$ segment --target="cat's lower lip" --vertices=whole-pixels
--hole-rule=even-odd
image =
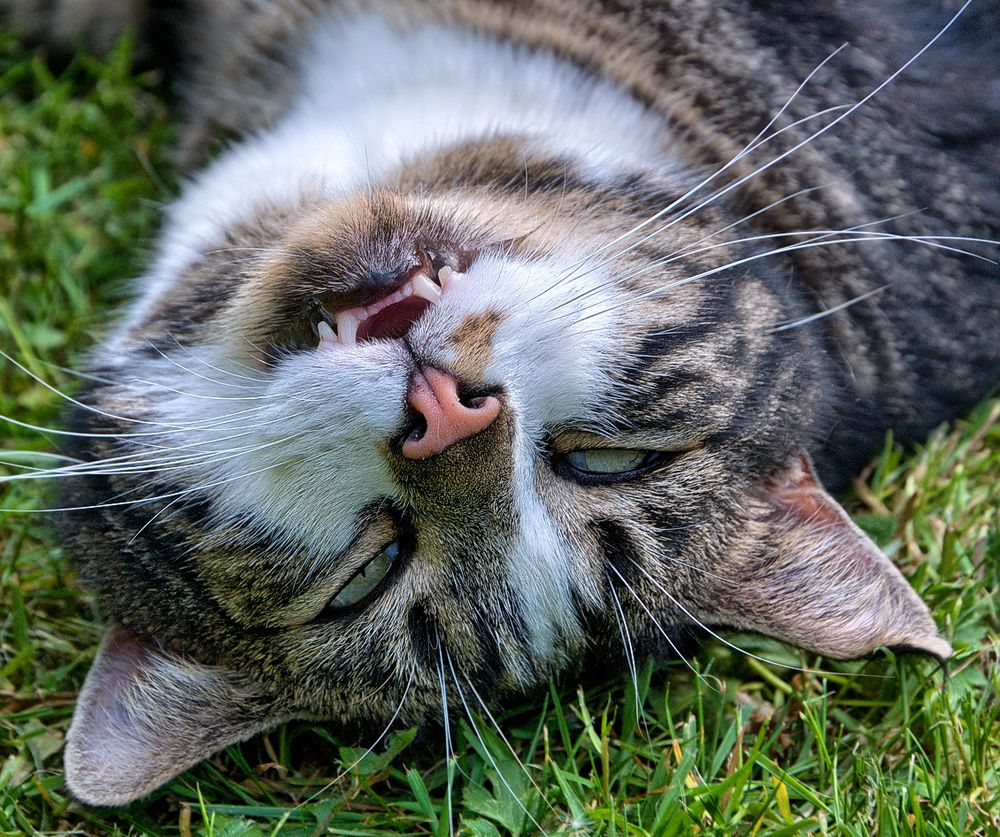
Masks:
[[[441,268],[433,279],[426,271],[420,270],[400,288],[382,299],[370,304],[340,311],[335,315],[336,329],[323,320],[318,324],[319,346],[350,345],[370,339],[389,339],[403,337],[429,307],[438,303],[446,291],[456,282],[461,280],[465,275],[446,265]]]

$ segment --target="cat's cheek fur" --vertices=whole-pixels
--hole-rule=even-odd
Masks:
[[[92,805],[123,805],[145,795],[180,772],[227,745],[240,741],[283,720],[268,697],[241,677],[222,668],[202,666],[167,655],[144,645],[125,628],[113,625],[106,634],[79,697],[65,748],[65,780],[75,798]]]
[[[411,361],[398,347],[387,343],[371,343],[339,350],[318,350],[289,357],[276,372],[238,390],[216,387],[193,374],[183,375],[176,388],[186,394],[165,402],[156,418],[166,424],[185,427],[176,444],[198,442],[197,450],[207,455],[192,467],[191,483],[213,486],[213,516],[220,526],[252,518],[255,530],[273,540],[305,545],[317,556],[336,554],[354,537],[355,518],[365,505],[393,491],[380,451],[382,444],[402,427],[407,381]],[[237,368],[230,348],[215,346],[206,353],[213,369]],[[162,368],[152,380],[163,380],[169,370]],[[182,357],[195,374],[202,368]]]

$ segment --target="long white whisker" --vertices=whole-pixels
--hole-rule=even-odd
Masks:
[[[280,422],[286,424],[290,417],[282,417],[257,424],[254,429],[221,437],[216,437],[175,446],[155,445],[148,443],[139,443],[146,449],[132,453],[91,461],[70,459],[75,464],[55,468],[43,469],[33,468],[29,474],[18,474],[0,477],[0,483],[31,479],[138,473],[173,469],[173,466],[185,466],[191,463],[202,464],[211,464],[218,455],[219,460],[233,458],[224,454],[243,454],[261,449],[260,445],[255,444],[222,449],[214,448],[197,452],[197,448],[254,435],[263,427]],[[188,454],[173,458],[161,456],[168,452],[177,453],[190,450]],[[28,467],[12,463],[6,463],[19,467]]]
[[[454,753],[451,737],[446,684],[445,679],[443,651],[443,644],[439,629],[435,627],[437,642],[439,661],[438,665],[443,716],[445,743],[446,769],[446,803],[449,826],[449,834],[454,837],[454,826],[452,796],[453,774],[452,760]]]
[[[637,718],[642,718],[645,724],[645,715],[639,701],[639,691],[638,674],[632,642],[625,615],[616,590],[610,578],[606,576],[608,581],[608,588],[612,596],[613,603],[615,607],[615,619],[622,641],[627,663],[635,688],[635,706]]]
[[[784,112],[815,73],[838,53],[846,45],[841,45],[813,70],[754,139],[730,160],[669,204],[616,238],[604,244],[578,263],[580,265],[607,249],[628,238],[660,219],[694,195],[750,153],[783,133],[813,119],[823,116],[833,111],[846,109],[848,105],[833,106],[791,123],[763,140],[759,138]]]
[[[690,669],[693,674],[704,682],[707,687],[714,691],[720,691],[686,659],[672,638],[649,608],[641,597],[615,567],[608,561],[605,565],[613,571],[650,619],[659,632],[666,640],[677,657]]]
[[[726,186],[666,224],[629,246],[625,252],[639,246],[671,226],[705,207],[795,153],[803,147],[817,139],[856,111],[884,89],[917,60],[945,33],[964,12],[973,0],[966,0],[962,7],[936,35],[899,68],[867,94],[828,123],[776,157]],[[738,159],[739,155],[719,172],[721,172]],[[665,209],[652,218],[662,217]],[[675,201],[671,206],[677,205]]]
[[[227,387],[250,391],[259,391],[261,386],[251,387],[246,385],[217,380],[189,368],[164,352],[151,341],[146,340],[150,347],[155,351],[164,359],[183,371],[197,378],[217,386]],[[189,351],[188,354],[197,361],[200,360]],[[211,365],[203,362],[207,366]]]
[[[540,797],[554,814],[556,809],[548,802],[542,789],[538,786],[521,760],[486,703],[478,692],[470,677],[466,677],[466,683],[474,695],[478,703],[489,720],[511,753],[518,762],[525,774]]]
[[[783,669],[800,672],[812,671],[818,674],[832,674],[838,676],[842,673],[806,669],[801,667],[783,663],[756,655],[741,648],[710,629],[687,608],[651,574],[641,564],[630,558],[630,562],[677,607],[695,624],[705,631],[711,636],[728,647],[757,661]],[[887,679],[882,675],[856,673],[852,676],[861,676],[880,679]]]
[[[364,752],[348,766],[343,769],[338,775],[322,787],[294,806],[293,810],[297,810],[313,802],[321,795],[333,787],[359,765],[374,750],[390,731],[401,713],[407,697],[415,679],[415,672],[411,667],[410,675],[402,696],[392,716],[380,734]],[[386,680],[379,689],[385,686]]]
[[[235,362],[233,363],[256,374],[254,376],[244,375],[228,370],[219,367],[209,363],[195,354],[190,348],[184,345],[172,334],[168,334],[178,347],[194,360],[206,367],[225,375],[242,380],[249,381],[257,385],[261,385],[266,384],[267,376],[257,370],[254,370],[241,363]]]
[[[449,668],[459,696],[473,732],[480,743],[487,758],[496,772],[501,782],[521,809],[541,834],[547,834],[520,799],[511,786],[491,753],[476,724],[474,716],[466,700],[457,674],[454,668],[450,653],[446,653]],[[517,759],[522,769],[529,780],[537,788],[523,764]]]
[[[992,263],[996,262],[978,254],[938,243],[937,239],[952,240],[962,237],[942,236],[938,237],[904,236],[878,232],[853,232],[849,238],[831,239],[828,232],[813,240],[791,244],[747,256],[732,262],[703,271],[620,301],[613,305],[599,311],[589,313],[569,322],[571,327],[588,319],[610,313],[618,308],[644,300],[656,298],[673,289],[751,262],[785,253],[817,247],[876,241],[908,241],[937,249],[941,249],[974,257]],[[635,270],[624,278],[631,278],[659,266],[655,264],[649,264]],[[562,338],[557,331],[538,342]],[[565,319],[575,312],[569,312],[553,319]],[[780,233],[762,237],[782,237],[790,234]],[[971,239],[979,243],[997,243],[988,240]],[[716,247],[725,245],[711,245]]]
[[[99,504],[72,507],[37,509],[0,509],[0,512],[20,514],[62,513],[123,506],[129,506],[134,507],[189,494],[195,492],[226,484],[276,468],[281,463],[274,463],[263,467],[226,478],[196,485],[182,490],[150,497],[121,501],[111,501]],[[289,437],[266,444],[264,447],[288,441],[295,437]],[[132,493],[139,489],[134,489],[122,494]]]
[[[766,331],[769,335],[805,325],[831,315],[852,306],[888,289],[890,285],[882,285],[870,291],[856,296],[830,308],[796,320],[781,324]]]
[[[0,350],[0,357],[18,368],[42,386],[68,402],[83,409],[115,420],[149,425],[164,426],[170,426],[160,422],[149,421],[116,415],[103,411],[79,401],[56,388],[9,355]],[[35,429],[30,425],[23,424],[23,426]]]

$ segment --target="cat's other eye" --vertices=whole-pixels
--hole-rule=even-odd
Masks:
[[[344,585],[328,605],[328,610],[337,611],[345,609],[356,604],[364,599],[378,587],[392,569],[399,556],[400,550],[400,545],[398,541],[394,541],[383,549]]]
[[[646,473],[662,460],[662,455],[659,451],[619,448],[590,448],[570,451],[558,457],[554,463],[556,472],[565,478],[589,485],[606,484],[625,481],[636,478]]]

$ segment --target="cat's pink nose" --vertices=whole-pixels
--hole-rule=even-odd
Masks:
[[[489,427],[500,414],[501,408],[499,400],[492,396],[477,397],[463,402],[459,396],[457,380],[449,374],[432,367],[424,367],[417,370],[411,382],[407,398],[409,405],[425,420],[426,428],[414,430],[403,444],[402,453],[404,457],[417,460],[429,458],[444,451],[456,443],[475,435]]]

